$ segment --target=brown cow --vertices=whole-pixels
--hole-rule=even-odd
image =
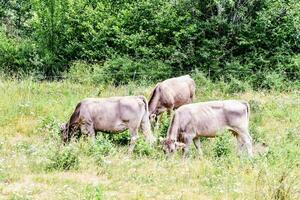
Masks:
[[[226,100],[224,101],[214,101],[199,103],[185,105],[176,110],[172,118],[170,126],[168,130],[167,137],[162,143],[163,145],[163,149],[168,155],[173,152],[179,147],[183,147],[183,156],[187,155],[191,142],[193,142],[199,154],[203,154],[200,148],[200,136],[210,137],[214,137],[218,131],[227,129],[233,132],[237,139],[239,152],[241,153],[242,147],[246,147],[247,152],[249,156],[252,156],[252,141],[248,127],[250,111],[248,103],[244,101],[230,100]]]
[[[97,98],[90,98],[82,100],[77,106],[70,119],[69,122],[61,126],[62,137],[64,142],[70,141],[71,137],[76,136],[76,132],[80,132],[91,136],[95,139],[95,132],[99,131],[116,133],[124,131],[128,129],[131,134],[130,151],[132,151],[136,143],[138,129],[141,128],[145,136],[147,141],[151,143],[155,140],[153,135],[152,135],[150,126],[147,99],[143,96],[125,96],[123,97]]]
[[[188,75],[184,75],[186,76],[182,76],[165,80],[165,81],[158,83],[152,93],[148,104],[150,116],[151,121],[156,121],[158,115],[166,111],[171,112],[175,109],[185,104],[193,103],[192,102],[195,95],[195,83],[193,79]]]

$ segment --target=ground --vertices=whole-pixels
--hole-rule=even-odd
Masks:
[[[166,159],[160,148],[159,142],[154,148],[148,147],[141,139],[136,151],[132,154],[128,154],[126,145],[121,145],[105,136],[98,138],[96,145],[86,138],[63,147],[58,134],[58,125],[67,120],[79,100],[86,97],[142,94],[149,98],[152,86],[137,86],[104,87],[68,82],[38,82],[31,80],[18,81],[14,80],[1,80],[0,86],[0,199],[179,199],[300,199],[300,91],[288,91],[284,92],[268,91],[255,91],[249,90],[236,94],[228,93],[224,86],[214,85],[197,85],[196,101],[205,101],[215,99],[244,99],[250,102],[251,109],[250,130],[254,140],[255,152],[254,158],[250,159],[245,156],[238,157],[235,152],[235,138],[228,132],[221,133],[221,137],[209,139],[203,139],[202,143],[204,158],[198,157],[193,148],[189,158],[181,159],[180,151],[170,159]],[[160,130],[155,131],[156,135],[163,135],[166,129],[163,125],[167,126],[168,119],[164,116],[165,120]]]

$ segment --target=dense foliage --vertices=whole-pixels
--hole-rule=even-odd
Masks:
[[[84,64],[96,66],[91,69],[96,71],[100,79],[104,78],[109,81],[126,83],[130,80],[144,78],[149,75],[154,80],[185,73],[195,70],[202,72],[214,80],[222,79],[227,80],[235,79],[248,81],[255,87],[262,87],[269,88],[269,81],[294,81],[300,78],[300,2],[296,0],[205,0],[201,1],[185,0],[144,0],[140,1],[124,0],[18,0],[0,0],[0,70],[9,73],[41,74],[47,76],[57,76],[70,69],[74,63],[83,62]]]

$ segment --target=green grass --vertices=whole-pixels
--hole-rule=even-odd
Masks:
[[[58,124],[67,120],[79,100],[86,97],[142,94],[148,97],[152,86],[108,87],[76,84],[68,81],[60,82],[36,82],[29,80],[20,81],[10,80],[2,80],[0,86],[0,199],[300,199],[300,92],[296,90],[282,93],[274,91],[268,92],[247,90],[233,95],[226,84],[214,84],[210,83],[198,85],[196,101],[203,101],[215,99],[245,99],[251,103],[251,132],[255,142],[255,156],[252,160],[242,157],[237,157],[235,151],[235,139],[226,131],[222,137],[211,139],[203,139],[202,146],[204,155],[202,159],[197,156],[193,147],[188,159],[182,159],[179,152],[170,159],[166,159],[158,145],[151,149],[141,139],[138,143],[137,148],[132,155],[127,154],[127,145],[122,145],[106,136],[98,137],[98,141],[95,146],[89,139],[82,139],[67,146],[62,146],[58,133]],[[164,119],[164,126],[154,134],[163,136],[166,128]],[[267,144],[267,148],[262,146],[263,141]]]

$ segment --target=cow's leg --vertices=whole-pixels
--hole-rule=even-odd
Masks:
[[[198,154],[201,158],[203,155],[203,153],[201,149],[200,138],[195,138],[194,137],[193,142],[196,148]]]
[[[240,128],[238,129],[237,130],[237,136],[236,134],[238,145],[238,150],[240,154],[241,154],[244,147],[245,147],[249,156],[252,157],[253,155],[252,143],[252,139],[247,129],[245,128]]]
[[[140,127],[142,131],[142,132],[144,135],[147,142],[151,145],[153,145],[153,144],[156,140],[156,139],[152,133],[149,120],[147,119],[143,119],[141,122]]]
[[[169,108],[167,112],[169,119],[171,119],[174,113],[174,109],[172,107],[170,110]]]
[[[80,125],[80,130],[82,134],[86,135],[91,137],[93,142],[95,143],[96,140],[95,131],[92,124],[88,123],[87,123]]]
[[[131,135],[131,139],[129,149],[130,154],[133,150],[135,146],[138,135],[137,136],[138,130],[138,128],[134,127],[136,128],[129,128],[129,131]]]
[[[94,129],[93,126],[88,126],[88,130],[90,137],[91,137],[93,142],[96,143],[96,134]]]
[[[183,157],[186,158],[188,154],[190,146],[193,140],[193,138],[189,135],[187,133],[183,133],[184,137],[185,148],[184,146],[183,151]]]
[[[157,115],[156,114],[155,121],[155,125],[154,130],[159,130],[159,126],[161,122],[161,117],[162,119],[161,114]]]

